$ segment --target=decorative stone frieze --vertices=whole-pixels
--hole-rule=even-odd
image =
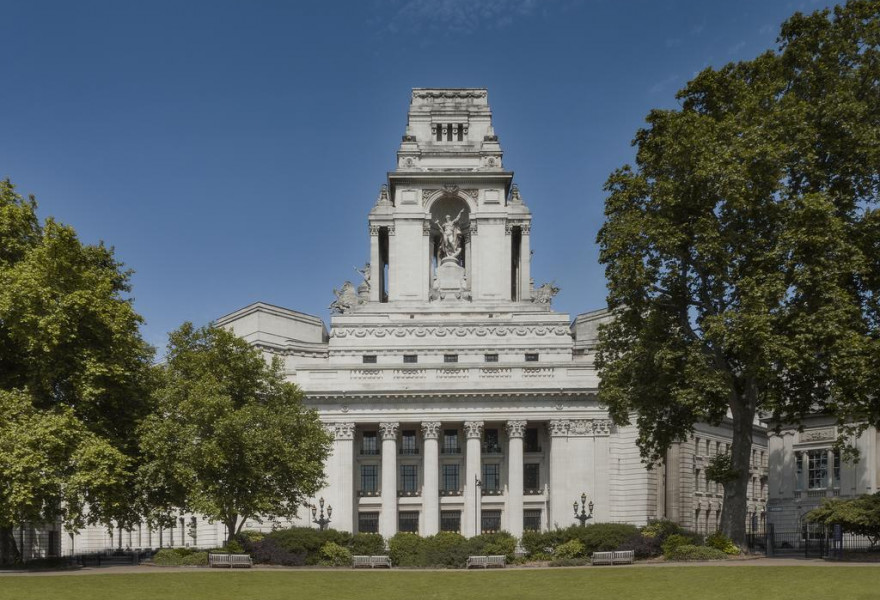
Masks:
[[[612,422],[610,419],[597,419],[593,421],[593,428],[595,436],[608,436],[611,434]]]
[[[351,422],[334,423],[335,435],[335,440],[354,440],[355,423]]]
[[[563,419],[556,419],[548,422],[548,431],[551,436],[557,437],[562,436],[566,436],[568,433],[570,423],[569,420]]]
[[[589,436],[593,434],[593,424],[592,420],[586,419],[576,419],[570,421],[569,428],[569,434],[576,436]]]
[[[799,433],[799,442],[802,443],[816,442],[831,441],[836,439],[836,432],[834,427],[830,427],[826,428],[805,430]]]
[[[441,425],[441,422],[437,421],[429,421],[427,422],[422,422],[421,425],[423,435],[425,439],[436,439],[439,437],[439,433]]]
[[[381,432],[382,438],[384,440],[396,440],[399,428],[399,423],[395,422],[384,422],[379,424],[379,428]]]
[[[466,438],[481,438],[483,429],[484,421],[468,421],[464,423],[464,427],[466,435]]]
[[[509,437],[514,438],[522,438],[524,434],[527,423],[527,421],[523,420],[511,420],[506,423],[506,429]]]
[[[488,336],[545,337],[549,336],[570,337],[570,330],[565,327],[527,326],[486,326],[441,326],[371,327],[334,327],[330,333],[331,337],[342,338],[350,337],[363,338],[374,337],[379,338],[388,336],[403,337],[419,337],[434,336],[441,337],[452,336],[461,338],[470,336],[483,337]]]

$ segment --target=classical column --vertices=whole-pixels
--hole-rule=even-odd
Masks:
[[[370,263],[371,267],[370,298],[370,302],[381,302],[380,298],[381,280],[384,276],[381,269],[379,242],[379,226],[370,224],[369,230],[370,236]]]
[[[513,420],[507,422],[506,427],[509,439],[508,450],[508,491],[507,514],[508,531],[517,538],[521,537],[523,530],[523,437],[527,422],[523,420]]]
[[[839,488],[839,482],[835,482],[834,477],[834,450],[830,448],[827,452],[827,488],[830,490],[834,488],[836,483]]]
[[[464,487],[464,514],[465,518],[462,524],[462,534],[466,536],[478,535],[481,531],[480,507],[481,501],[481,490],[475,483],[481,479],[481,442],[483,427],[483,421],[470,421],[464,423],[466,438],[466,469]]]
[[[331,487],[336,489],[336,500],[334,504],[334,522],[332,527],[339,530],[348,531],[354,531],[354,494],[354,440],[355,424],[351,422],[334,423],[334,445],[333,458],[336,464],[334,478],[328,478],[332,483]]]
[[[570,421],[563,419],[556,419],[548,422],[548,431],[551,439],[550,444],[549,511],[549,529],[568,527],[573,522],[570,516],[572,495],[569,491],[566,479],[566,462],[568,455],[566,445]]]
[[[517,282],[519,289],[519,300],[525,302],[530,301],[531,288],[530,283],[531,276],[530,271],[531,252],[530,247],[530,224],[524,224],[521,228],[520,257],[520,281]]]
[[[441,422],[422,422],[421,425],[424,438],[423,449],[423,478],[422,499],[424,523],[423,535],[428,536],[439,533],[439,451],[438,440]]]
[[[382,435],[381,497],[382,505],[380,516],[379,533],[387,538],[393,536],[397,531],[397,436],[399,423],[380,423],[379,427]]]

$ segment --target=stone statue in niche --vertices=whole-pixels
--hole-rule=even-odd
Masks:
[[[341,314],[351,311],[358,303],[358,295],[353,284],[349,281],[345,281],[340,290],[334,289],[333,292],[336,298],[328,307],[332,314]]]
[[[465,209],[462,209],[458,214],[454,220],[447,213],[445,222],[441,224],[439,220],[434,220],[441,232],[441,241],[440,254],[441,258],[452,258],[456,260],[461,251],[460,237],[462,233],[458,223]]]
[[[359,303],[364,303],[369,301],[369,297],[371,284],[371,266],[369,262],[367,262],[362,269],[355,267],[355,271],[362,275],[363,281],[357,288],[357,294],[359,299]]]
[[[554,296],[560,291],[560,288],[550,283],[546,283],[533,290],[532,295],[532,302],[540,304],[549,304]]]

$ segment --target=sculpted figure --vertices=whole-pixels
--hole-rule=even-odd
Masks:
[[[532,302],[542,304],[549,304],[554,296],[560,291],[560,288],[550,283],[545,283],[533,291]]]
[[[441,223],[437,220],[434,221],[437,225],[441,232],[441,246],[440,251],[441,257],[457,257],[461,250],[459,239],[461,235],[461,230],[458,223],[465,209],[462,209],[453,221],[448,213],[445,217],[445,222]]]
[[[364,285],[368,291],[371,283],[371,267],[369,262],[367,262],[362,269],[355,267],[355,271],[361,274],[364,280],[360,287]]]
[[[341,314],[350,311],[358,302],[358,297],[354,286],[350,281],[346,281],[340,290],[333,289],[333,292],[336,298],[328,307],[333,314]]]

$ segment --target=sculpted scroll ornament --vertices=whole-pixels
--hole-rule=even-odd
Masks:
[[[439,431],[441,426],[440,422],[432,421],[434,422],[422,422],[421,424],[423,435],[425,439],[437,439],[439,436]]]
[[[528,421],[522,420],[514,420],[506,422],[506,427],[509,438],[522,438]]]
[[[464,423],[466,438],[481,438],[484,422],[482,421],[469,421]]]
[[[399,423],[393,422],[386,422],[384,423],[380,423],[379,428],[381,432],[383,440],[396,440],[399,427]]]

